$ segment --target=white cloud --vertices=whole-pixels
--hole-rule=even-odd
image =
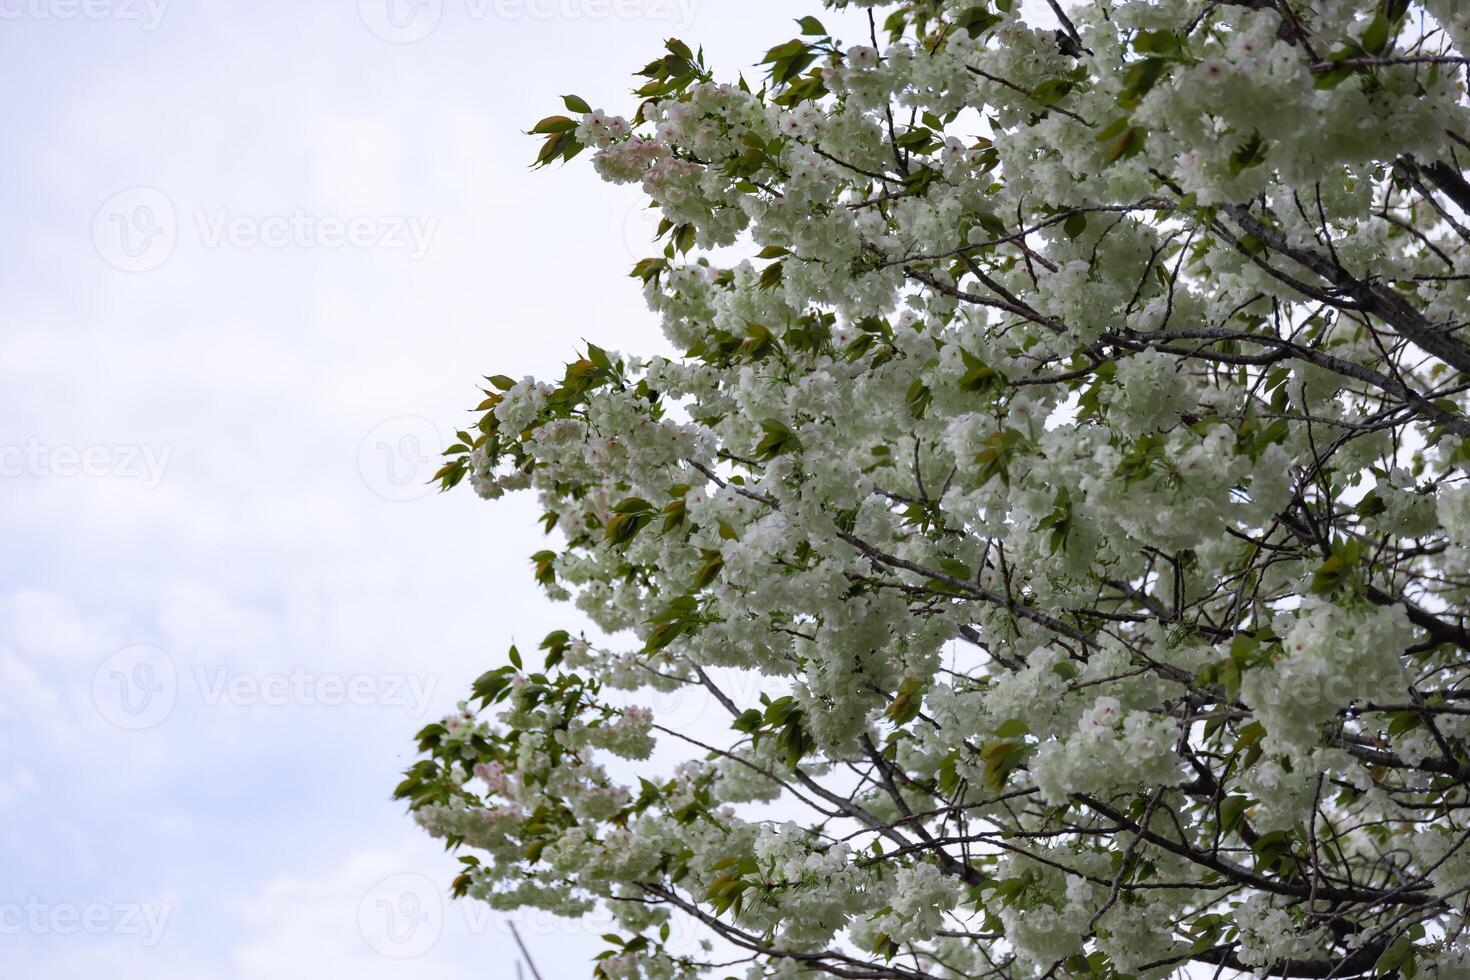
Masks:
[[[21,588],[0,600],[0,633],[16,646],[34,657],[74,660],[87,658],[96,648],[97,631],[83,624],[74,603],[66,596],[37,588]]]
[[[53,745],[60,747],[75,744],[75,736],[65,715],[60,698],[36,668],[0,646],[0,725],[29,725],[46,734]]]
[[[6,775],[0,775],[0,810],[8,809],[16,804],[19,800],[34,793],[37,783],[32,771],[25,768],[18,768]]]

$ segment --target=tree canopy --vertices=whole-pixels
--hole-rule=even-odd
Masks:
[[[577,916],[602,908],[618,923],[594,969],[600,978],[854,977],[1470,976],[1470,626],[1470,415],[1470,195],[1465,77],[1470,8],[1456,0],[1123,0],[1021,9],[1013,0],[831,1],[768,51],[753,78],[716,76],[699,49],[677,39],[642,70],[625,119],[568,95],[564,112],[536,123],[542,166],[586,154],[605,181],[638,184],[662,217],[660,246],[633,271],[670,344],[665,354],[585,347],[557,380],[494,376],[438,479],[492,498],[525,487],[540,495],[549,539],[532,570],[551,598],[574,601],[598,635],[565,629],[479,678],[460,713],[420,732],[421,757],[397,789],[424,828],[459,851],[456,895]],[[640,695],[697,691],[724,719],[670,729]]]

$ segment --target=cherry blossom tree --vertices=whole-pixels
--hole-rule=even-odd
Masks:
[[[573,601],[597,635],[563,629],[479,678],[458,715],[428,726],[398,796],[462,861],[456,896],[616,920],[594,972],[602,978],[854,977],[1470,976],[1470,625],[1470,337],[1470,191],[1465,76],[1470,7],[1457,0],[1122,0],[1022,10],[1010,0],[831,0],[821,16],[861,34],[841,39],[811,15],[747,77],[717,77],[699,50],[675,39],[644,69],[627,119],[575,98],[536,126],[542,166],[586,153],[605,181],[639,184],[662,216],[660,249],[633,271],[670,344],[664,354],[585,347],[557,381],[495,377],[437,479],[491,498],[526,487],[540,495],[549,539],[532,572],[552,599]],[[646,708],[652,691],[706,698],[714,713],[696,732]]]

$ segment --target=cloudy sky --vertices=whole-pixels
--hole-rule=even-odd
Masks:
[[[662,344],[627,269],[645,253],[652,226],[632,189],[602,186],[583,161],[546,173],[527,170],[536,144],[522,132],[572,91],[610,110],[628,109],[629,75],[674,35],[702,44],[720,72],[746,70],[816,4],[739,0],[0,0],[0,69],[10,118],[0,156],[0,458],[0,884],[0,961],[13,976],[251,980],[306,976],[512,978],[514,947],[499,915],[440,901],[454,864],[389,798],[418,726],[445,713],[514,638],[528,643],[577,620],[533,589],[526,557],[541,546],[530,498],[483,504],[466,491],[439,497],[422,486],[485,373],[553,374],[583,337],[615,350],[653,350]],[[586,976],[601,927],[530,917],[520,923],[546,979]],[[672,725],[697,724],[698,710],[663,704]]]

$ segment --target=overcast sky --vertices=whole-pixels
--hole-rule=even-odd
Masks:
[[[672,34],[702,45],[719,72],[746,70],[817,3],[735,0],[0,0],[0,68],[9,118],[0,156],[0,510],[0,961],[9,977],[271,980],[309,976],[511,978],[514,948],[498,914],[440,902],[455,865],[389,798],[418,727],[448,711],[514,638],[526,644],[578,620],[534,589],[526,558],[542,546],[532,499],[522,495],[488,506],[467,492],[433,495],[422,485],[485,374],[554,374],[583,337],[613,349],[650,351],[662,343],[628,270],[651,235],[635,189],[602,186],[584,160],[544,173],[527,170],[537,144],[522,132],[572,91],[612,111],[630,110],[630,77]],[[601,927],[522,919],[545,979],[587,976]],[[666,724],[698,724],[698,709],[663,703]]]

